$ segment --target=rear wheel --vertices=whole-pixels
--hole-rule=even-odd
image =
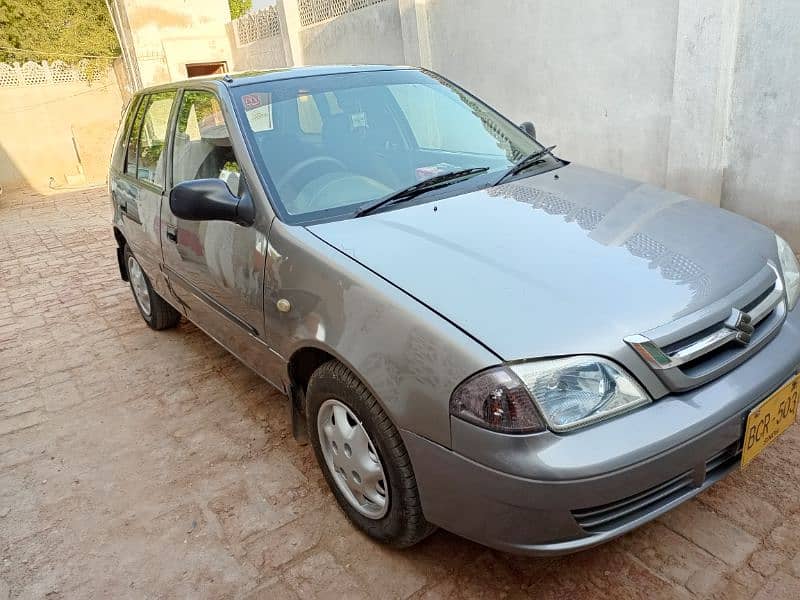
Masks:
[[[180,313],[153,290],[149,280],[135,257],[126,244],[124,252],[124,258],[130,284],[136,304],[142,317],[149,327],[155,330],[161,330],[174,327],[179,323]]]
[[[337,361],[329,361],[316,370],[309,381],[307,397],[309,438],[326,479],[340,506],[352,523],[372,538],[396,547],[408,547],[422,540],[436,529],[424,519],[416,482],[410,460],[399,433],[370,392],[346,367]]]

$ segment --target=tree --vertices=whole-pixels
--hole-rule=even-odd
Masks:
[[[228,0],[229,4],[231,18],[232,20],[237,18],[249,11],[252,6],[252,0]]]
[[[105,56],[118,56],[120,51],[105,0],[0,0],[0,61],[53,60],[61,59],[67,62],[77,62],[82,55]]]

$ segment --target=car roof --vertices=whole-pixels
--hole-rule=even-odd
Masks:
[[[412,70],[416,67],[393,65],[357,65],[328,65],[293,67],[263,70],[254,70],[199,77],[147,87],[136,92],[140,94],[161,90],[175,89],[203,81],[216,82],[227,87],[235,87],[252,84],[306,77],[339,74],[380,71],[395,70]]]

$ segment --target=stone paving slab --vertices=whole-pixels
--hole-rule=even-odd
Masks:
[[[118,279],[106,189],[98,188],[44,197],[27,191],[0,196],[0,598],[428,598],[763,598],[771,600],[800,598],[800,427],[794,427],[743,473],[735,473],[696,499],[647,526],[605,546],[564,558],[528,559],[496,552],[440,531],[414,549],[396,552],[376,545],[354,530],[335,506],[309,448],[295,445],[286,420],[285,399],[188,322],[169,332],[151,332],[140,320],[127,285]]]

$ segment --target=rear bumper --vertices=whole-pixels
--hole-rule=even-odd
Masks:
[[[500,550],[531,555],[554,555],[574,552],[606,542],[653,519],[706,489],[738,466],[742,434],[749,411],[796,373],[800,362],[800,311],[792,311],[778,334],[765,348],[728,374],[693,391],[665,397],[646,408],[581,431],[563,435],[549,433],[504,437],[453,419],[453,451],[407,431],[401,432],[412,460],[426,519],[449,531]]]

